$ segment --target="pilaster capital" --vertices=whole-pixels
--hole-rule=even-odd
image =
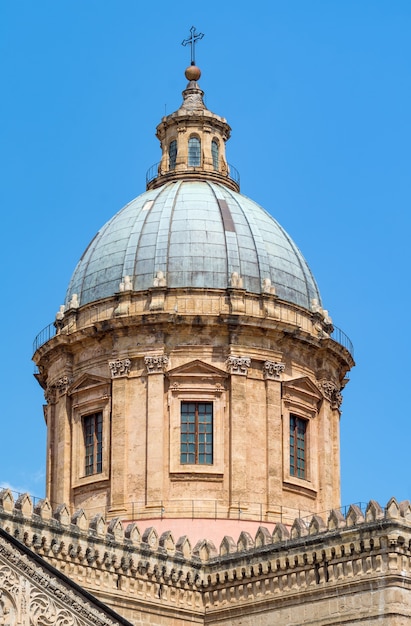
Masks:
[[[229,373],[232,374],[247,376],[248,370],[251,364],[251,357],[245,357],[229,356],[226,362]]]
[[[342,396],[340,388],[334,381],[323,379],[318,382],[318,386],[324,396],[331,404],[332,408],[340,408],[342,401]]]
[[[280,374],[285,371],[285,365],[284,363],[269,361],[265,361],[263,368],[264,380],[280,380]]]
[[[131,361],[128,357],[124,359],[118,359],[113,361],[109,361],[109,366],[111,373],[112,378],[116,378],[126,376],[130,373]]]
[[[156,355],[154,356],[145,356],[144,358],[145,366],[146,364],[148,374],[164,373],[169,361],[168,357],[165,355]]]
[[[47,388],[44,395],[47,402],[50,403],[56,402],[58,396],[66,394],[71,383],[70,377],[66,375],[61,377],[55,382],[47,386]]]

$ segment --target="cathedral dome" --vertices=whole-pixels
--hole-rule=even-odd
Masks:
[[[66,295],[66,307],[75,293],[80,306],[114,295],[124,288],[124,280],[130,289],[139,292],[160,284],[172,288],[225,289],[230,286],[240,287],[251,293],[271,293],[282,299],[310,310],[313,298],[320,302],[318,288],[306,262],[296,245],[280,225],[258,204],[223,184],[210,180],[175,180],[147,191],[128,204],[100,229],[83,254],[73,274]]]

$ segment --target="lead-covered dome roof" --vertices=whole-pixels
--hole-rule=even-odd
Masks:
[[[80,306],[115,295],[127,275],[131,281],[132,290],[138,292],[153,287],[156,276],[161,276],[166,288],[198,288],[225,289],[231,285],[233,275],[241,277],[243,289],[254,294],[270,291],[282,299],[309,309],[314,298],[320,302],[319,291],[309,268],[299,249],[285,231],[265,210],[252,200],[220,183],[208,180],[175,180],[145,192],[127,205],[100,229],[83,254],[73,274],[66,294],[66,306],[76,293]]]

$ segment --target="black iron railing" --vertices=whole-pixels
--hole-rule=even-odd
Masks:
[[[56,328],[54,323],[52,323],[47,326],[41,330],[35,338],[33,344],[33,355],[37,350],[37,349],[52,338],[56,333]]]
[[[54,323],[52,323],[47,326],[41,330],[35,338],[33,344],[33,354],[45,343],[55,336],[56,332],[56,328]],[[352,342],[346,334],[339,328],[334,326],[331,337],[334,341],[341,345],[348,350],[352,357],[354,356],[354,347]]]
[[[352,357],[354,356],[354,348],[353,344],[347,335],[339,328],[334,326],[333,331],[331,335],[331,338],[338,343],[348,350]]]
[[[228,170],[226,174],[213,169],[205,169],[206,166],[212,166],[213,165],[211,161],[209,162],[204,158],[199,166],[188,166],[182,171],[176,169],[160,170],[161,162],[153,164],[146,172],[146,184],[149,184],[153,180],[159,176],[172,175],[173,173],[180,174],[187,172],[192,174],[197,172],[220,176],[226,176],[233,181],[239,186],[240,184],[240,175],[237,169],[232,165],[228,163]]]

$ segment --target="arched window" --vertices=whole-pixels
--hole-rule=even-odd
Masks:
[[[201,162],[201,144],[200,140],[196,137],[190,137],[188,144],[188,165],[191,166],[196,167],[200,166]]]
[[[168,154],[169,152],[169,168],[170,170],[174,170],[176,165],[177,149],[177,142],[178,141],[174,140],[170,142],[169,149]]]
[[[214,170],[218,170],[219,164],[219,146],[217,141],[213,139],[211,146],[212,160],[213,164],[213,168]]]

